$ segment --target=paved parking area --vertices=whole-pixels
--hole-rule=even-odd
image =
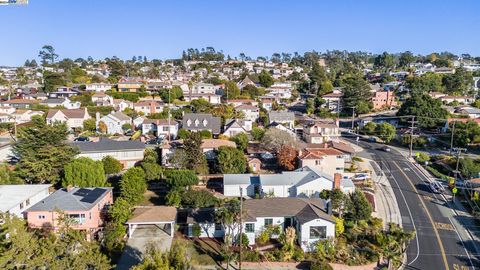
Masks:
[[[150,225],[146,226],[138,227],[134,232],[131,238],[129,238],[127,244],[123,253],[117,265],[116,270],[128,270],[133,266],[139,263],[142,259],[142,255],[146,250],[149,245],[154,245],[158,250],[165,251],[169,250],[171,246],[172,242],[172,238],[162,229],[154,225]]]

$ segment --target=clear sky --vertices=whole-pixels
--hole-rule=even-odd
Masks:
[[[26,6],[0,6],[0,65],[20,65],[28,58],[37,57],[39,49],[45,44],[53,45],[61,57],[77,58],[90,56],[97,58],[116,56],[129,59],[134,55],[146,55],[149,59],[156,58],[161,59],[179,57],[183,49],[211,46],[234,57],[243,52],[252,57],[270,55],[274,52],[304,52],[310,50],[324,51],[335,49],[354,51],[362,50],[377,53],[385,51],[396,52],[408,50],[424,54],[436,51],[450,51],[454,53],[469,53],[476,56],[480,55],[480,0],[404,0],[400,1],[388,0],[241,0],[80,0],[31,0]]]

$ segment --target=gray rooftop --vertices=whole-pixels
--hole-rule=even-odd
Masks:
[[[46,198],[29,208],[26,212],[41,211],[53,211],[57,210],[66,211],[82,211],[89,210],[93,207],[104,197],[110,192],[111,192],[112,188],[108,188],[74,188],[68,192],[67,189],[62,189],[58,190]]]
[[[106,138],[102,138],[97,142],[74,142],[70,144],[73,146],[77,146],[82,153],[91,152],[119,151],[132,150],[145,150],[145,144],[139,141],[117,141]]]
[[[295,116],[294,112],[283,111],[275,112],[277,111],[272,111],[270,112],[269,113],[269,119],[270,123],[274,122],[278,122],[293,121],[295,120]]]
[[[199,131],[200,130],[211,130],[213,134],[219,134],[221,130],[221,121],[220,117],[214,117],[210,114],[192,113],[188,113],[183,116],[182,124],[182,128],[189,130]]]
[[[27,199],[28,199],[41,192],[48,191],[50,184],[40,184],[36,185],[0,185],[0,212],[5,212],[16,206]]]

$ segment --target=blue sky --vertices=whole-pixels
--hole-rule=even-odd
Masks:
[[[230,0],[129,0],[31,0],[27,6],[0,6],[0,65],[20,65],[28,58],[37,57],[39,49],[45,44],[53,45],[60,56],[74,58],[91,56],[95,58],[102,58],[114,55],[129,59],[134,55],[146,55],[149,59],[156,58],[161,59],[179,57],[182,50],[191,47],[197,48],[212,46],[234,57],[243,52],[251,56],[270,55],[274,52],[304,52],[310,50],[344,49],[352,51],[389,52],[411,51],[424,54],[436,51],[447,51],[480,55],[480,1],[472,0],[453,1],[445,0],[404,0],[400,1],[348,0],[325,1],[319,0],[244,0],[240,1]]]

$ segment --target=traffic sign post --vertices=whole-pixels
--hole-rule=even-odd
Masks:
[[[453,195],[453,200],[455,200],[455,196],[458,191],[457,187],[453,187],[452,191]]]

